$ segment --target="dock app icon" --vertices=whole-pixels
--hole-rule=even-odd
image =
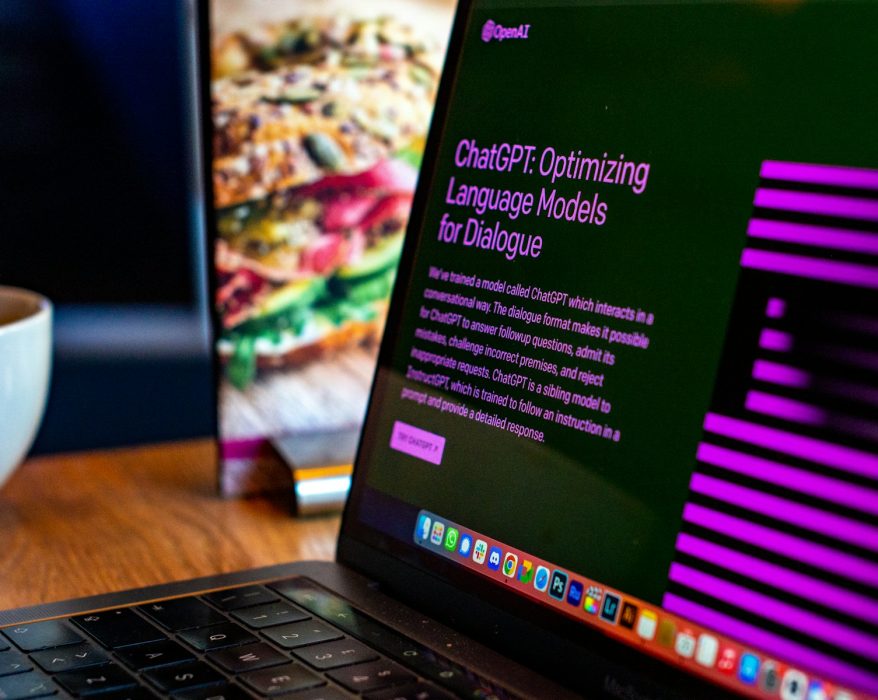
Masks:
[[[600,613],[600,617],[606,621],[615,624],[619,613],[620,598],[614,594],[606,593],[604,597],[603,604]]]
[[[422,514],[419,518],[416,530],[416,537],[419,542],[426,542],[429,538],[432,525],[432,521],[429,516]]]
[[[476,564],[481,565],[484,563],[487,555],[487,543],[483,540],[477,539],[474,546],[473,553],[473,560]]]
[[[596,586],[589,586],[586,592],[583,608],[588,614],[597,614],[603,597],[603,588]]]
[[[657,615],[651,611],[645,610],[641,612],[637,625],[637,632],[638,636],[650,642],[655,637],[657,628]]]
[[[622,607],[619,623],[622,627],[629,629],[633,629],[637,618],[638,607],[631,603],[625,602]]]
[[[568,580],[568,575],[561,571],[555,570],[552,575],[549,591],[549,596],[563,602]]]
[[[578,608],[581,602],[584,590],[584,585],[580,582],[574,580],[570,582],[567,598],[567,603]]]
[[[522,584],[528,584],[533,580],[534,574],[534,567],[532,561],[524,559],[519,566],[518,579]]]
[[[441,545],[443,541],[445,533],[445,526],[443,522],[437,521],[434,522],[430,538],[430,542],[435,545]]]
[[[549,570],[543,566],[538,566],[536,572],[534,579],[534,588],[539,592],[545,592],[548,588],[550,577]]]
[[[514,578],[518,568],[518,556],[510,552],[505,555],[503,563],[503,575],[509,578]]]

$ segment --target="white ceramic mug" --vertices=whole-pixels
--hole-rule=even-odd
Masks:
[[[48,299],[33,292],[12,287],[0,286],[0,485],[2,485],[29,450],[40,424],[46,403],[51,370],[52,340],[52,306]]]

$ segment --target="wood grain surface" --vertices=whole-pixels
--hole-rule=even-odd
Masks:
[[[37,458],[26,461],[0,490],[0,608],[10,608],[303,559],[333,559],[339,521],[337,516],[302,519],[292,517],[289,497],[225,500],[216,495],[215,450],[212,440],[204,440],[145,447]]]
[[[224,378],[220,386],[220,430],[224,441],[261,436],[274,437],[296,432],[333,430],[362,424],[375,366],[377,347],[353,347],[301,366],[265,372],[244,391],[236,389]]]

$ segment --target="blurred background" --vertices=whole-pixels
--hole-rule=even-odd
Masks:
[[[214,396],[208,339],[203,224],[198,203],[192,52],[184,0],[1,0],[0,5],[0,92],[5,102],[0,114],[0,284],[26,287],[49,296],[56,308],[54,369],[48,407],[33,453],[66,451],[207,435],[214,431]]]

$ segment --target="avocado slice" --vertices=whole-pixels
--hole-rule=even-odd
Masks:
[[[277,330],[298,329],[306,322],[310,307],[327,295],[326,281],[321,278],[314,278],[309,280],[291,283],[276,291],[259,305],[258,314],[226,332],[226,337],[255,336],[266,336]]]
[[[322,278],[317,277],[306,280],[290,283],[279,289],[263,300],[259,306],[259,316],[269,315],[293,307],[309,306],[325,293],[326,281]]]
[[[372,275],[351,280],[340,281],[336,284],[331,284],[331,289],[340,297],[353,304],[365,304],[378,300],[388,298],[391,294],[396,276],[396,268],[392,266],[384,270]]]
[[[383,270],[396,264],[400,256],[404,239],[404,234],[400,233],[383,240],[365,252],[360,260],[355,263],[342,266],[335,275],[340,279],[347,281],[352,281],[356,278],[366,277]]]
[[[337,302],[320,307],[315,310],[315,315],[324,319],[336,326],[339,326],[348,321],[370,321],[378,316],[378,310],[374,304],[357,304],[347,300],[339,300]]]

